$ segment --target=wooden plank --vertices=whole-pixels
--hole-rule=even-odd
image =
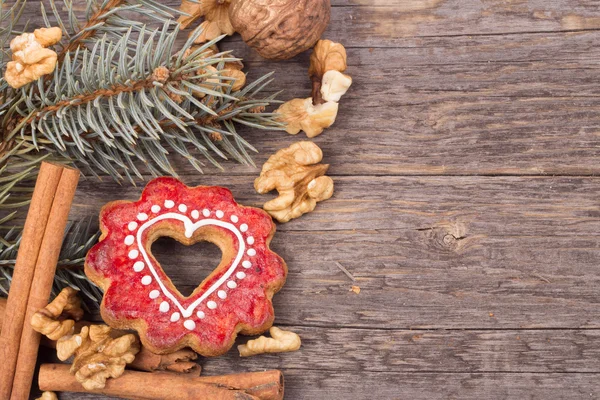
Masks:
[[[276,236],[272,247],[288,262],[289,274],[287,285],[274,297],[277,324],[328,327],[355,327],[379,329],[455,329],[586,328],[600,328],[600,311],[597,305],[600,272],[598,268],[600,238],[596,236],[578,238],[522,236],[484,236],[457,240],[443,228],[425,231],[385,231],[279,232]],[[196,247],[171,246],[154,246],[154,252],[177,287],[188,294],[217,265],[220,253],[215,251],[202,255]],[[338,261],[356,278],[354,283],[335,266]],[[351,284],[362,288],[358,296],[350,291]]]
[[[598,158],[600,115],[598,84],[595,74],[599,52],[597,31],[573,33],[547,32],[542,35],[530,33],[535,25],[522,23],[530,29],[518,35],[446,36],[433,33],[417,38],[393,38],[394,49],[371,43],[377,36],[365,31],[371,24],[365,23],[364,31],[348,31],[362,25],[360,21],[344,17],[344,21],[332,21],[330,29],[344,29],[326,36],[348,45],[349,72],[354,78],[354,85],[342,101],[336,124],[315,140],[324,149],[334,174],[410,175],[492,175],[505,174],[524,175],[596,175],[600,173]],[[281,98],[307,97],[311,89],[307,76],[308,52],[290,61],[278,63],[265,61],[236,38],[227,40],[223,47],[244,58],[252,79],[272,70],[277,71],[271,90],[287,89]],[[598,10],[589,0],[580,0],[565,8],[563,2],[536,2],[491,2],[481,7],[492,19],[505,15],[515,27],[521,23],[507,8],[526,19],[534,18],[529,10],[545,9],[551,15],[551,22],[562,16],[556,9],[593,19]],[[254,158],[259,166],[275,151],[295,141],[305,139],[304,133],[294,137],[281,132],[267,133],[250,129],[240,129],[244,135],[261,153]],[[454,0],[419,2],[411,0],[395,6],[403,15],[416,6],[432,11],[449,7],[446,18],[458,18],[456,25],[462,28],[471,26],[469,4],[458,7]],[[341,4],[333,12],[337,19],[347,9],[365,18],[373,18],[368,12],[382,12],[387,25],[403,25],[389,8],[393,5],[384,2],[373,4]],[[225,168],[232,174],[254,174],[253,169],[224,161]],[[180,161],[178,170],[185,174],[194,171],[188,163]],[[34,20],[38,17],[37,7],[30,5],[26,7]],[[218,173],[216,168],[208,166],[205,172]]]
[[[298,326],[287,327],[301,336],[303,345],[300,351],[288,353],[263,355],[241,359],[235,347],[224,356],[202,360],[203,370],[207,375],[259,370],[266,367],[287,370],[300,370],[308,366],[317,371],[377,372],[381,373],[398,372],[468,372],[491,373],[495,372],[540,373],[596,373],[600,372],[600,349],[597,345],[600,334],[600,330],[528,330],[506,331],[489,330],[473,331],[412,331],[324,328],[310,328]],[[236,343],[243,343],[249,339],[242,337]]]
[[[325,398],[348,399],[409,399],[420,400],[453,399],[470,400],[493,399],[565,400],[570,399],[591,399],[600,397],[600,389],[598,384],[599,374],[583,374],[489,373],[397,373],[363,372],[349,374],[344,371],[302,370],[289,370],[285,372],[286,386],[286,399],[312,400]],[[80,400],[107,399],[101,396],[63,393],[60,400],[76,399]]]
[[[414,230],[440,227],[452,232],[459,229],[461,238],[482,235],[532,235],[555,236],[595,235],[599,230],[597,193],[600,181],[592,177],[476,177],[468,176],[446,177],[378,177],[358,176],[350,177],[333,175],[335,186],[334,197],[319,204],[314,211],[288,223],[278,225],[279,231],[336,230],[369,229],[374,230],[405,229]],[[81,183],[81,189],[76,198],[72,212],[72,218],[95,216],[107,201],[122,199],[137,200],[142,188],[127,186],[116,188],[114,183],[89,180]],[[238,202],[245,205],[259,207],[274,196],[254,193],[253,179],[246,176],[232,176],[225,174],[204,176],[198,174],[181,177],[187,185],[222,185],[229,188]]]
[[[289,281],[275,300],[278,323],[325,326],[372,327],[389,329],[426,328],[458,329],[465,328],[600,328],[600,310],[597,306],[597,289],[600,277],[598,262],[600,258],[596,195],[599,183],[596,178],[433,177],[381,177],[376,179],[361,177],[336,177],[336,192],[333,198],[320,204],[316,211],[290,223],[280,225],[272,247],[287,260],[290,271]],[[203,259],[194,248],[164,246],[157,251],[158,256],[178,268],[167,269],[176,284],[189,291],[217,264],[218,252],[210,253]],[[73,215],[94,215],[108,198],[137,198],[140,189],[126,189],[113,195],[108,193],[111,186],[84,182]],[[238,201],[250,205],[260,205],[261,197],[249,191],[249,180],[242,176],[226,178]],[[348,291],[352,282],[335,266],[338,261],[355,275],[362,292],[358,295]],[[205,177],[195,182],[191,176],[187,183],[218,184],[218,177]]]
[[[334,0],[331,21],[324,36],[338,39],[343,39],[351,46],[357,45],[384,46],[395,45],[405,37],[448,36],[466,35],[513,34],[519,33],[594,30],[600,28],[600,11],[595,0],[564,0],[494,1],[466,2],[459,0]],[[32,4],[27,10],[25,17],[32,16],[35,22],[40,18],[37,4]],[[180,0],[169,0],[164,3],[177,8]],[[76,2],[76,7],[84,11],[83,2]],[[235,40],[240,40],[238,35]]]

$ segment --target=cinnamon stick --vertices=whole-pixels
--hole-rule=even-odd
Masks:
[[[34,331],[30,324],[33,314],[46,305],[50,296],[59,256],[69,213],[80,175],[78,170],[63,167],[52,205],[46,228],[43,236],[27,303],[27,310],[20,340],[20,345],[11,395],[11,400],[28,399],[31,387],[41,336],[38,332]]]
[[[278,370],[267,370],[269,371],[243,373],[237,374],[214,376],[204,376],[192,379],[202,382],[220,384],[244,390],[246,392],[263,400],[279,400],[283,399],[284,393],[284,381],[283,374]]]
[[[151,373],[147,372],[125,371],[119,378],[107,380],[105,388],[87,392],[69,371],[69,365],[63,364],[44,364],[40,367],[39,378],[39,388],[44,391],[60,391],[94,393],[131,399],[146,400],[183,400],[200,399],[223,400],[260,400],[260,398],[239,390],[220,384],[204,382],[199,381],[200,378],[190,378],[186,375],[157,372]]]
[[[0,331],[1,331],[5,314],[6,308],[7,299],[5,298],[0,298]]]
[[[1,333],[0,360],[0,399],[8,399],[11,393],[19,351],[20,343],[31,286],[40,249],[55,195],[62,172],[62,166],[42,162],[25,223],[14,269],[7,304],[7,308]]]

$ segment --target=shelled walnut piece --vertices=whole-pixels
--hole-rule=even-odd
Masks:
[[[35,400],[58,400],[58,398],[56,394],[54,392],[50,391],[44,391],[40,397]]]
[[[56,346],[58,358],[63,362],[74,355],[71,371],[84,388],[90,390],[103,388],[108,377],[116,378],[122,374],[127,363],[131,363],[140,349],[139,342],[135,335],[114,331],[106,325],[97,325],[83,326],[80,333],[74,334],[74,319],[79,320],[83,315],[77,291],[67,286],[53,301],[44,308],[35,313],[31,321],[32,328],[53,340],[58,340]]]
[[[312,96],[315,104],[320,104],[326,101],[333,101],[337,102],[346,92],[353,80],[347,75],[341,74],[347,69],[347,55],[344,46],[338,43],[328,40],[319,40],[315,46],[310,57],[310,64],[308,72],[313,87]]]
[[[80,320],[83,316],[83,311],[80,300],[77,296],[78,291],[68,286],[60,292],[53,301],[44,308],[36,312],[33,316],[31,322],[33,329],[53,340],[57,340],[62,337],[73,333],[75,322]]]
[[[178,20],[181,28],[185,28],[200,17],[204,17],[204,22],[199,26],[202,30],[198,38],[197,42],[206,42],[214,39],[223,34],[232,35],[235,31],[230,21],[228,12],[231,0],[199,0],[193,1],[183,0],[179,10],[189,15],[182,15]]]
[[[316,206],[317,202],[329,199],[333,194],[333,179],[324,175],[330,165],[324,164],[319,164],[323,156],[321,149],[314,142],[302,141],[280,150],[270,157],[263,166],[260,176],[255,180],[254,185],[257,192],[263,194],[275,189],[280,193],[278,197],[265,203],[263,209],[280,222],[286,222],[303,214],[312,211]]]
[[[246,74],[242,71],[244,64],[239,60],[234,61],[225,61],[221,70],[219,70],[213,65],[208,66],[198,72],[201,74],[207,74],[211,73],[215,75],[215,77],[210,77],[206,80],[207,84],[201,84],[200,86],[212,89],[215,83],[220,83],[220,79],[216,77],[217,74],[228,77],[230,81],[233,81],[231,91],[239,91],[246,83]],[[222,59],[231,58],[236,58],[228,54],[227,52],[220,54],[217,45],[212,45],[199,53],[197,57],[207,58],[216,56]],[[198,46],[193,46],[187,50],[186,56],[192,54],[200,48],[199,44]],[[199,92],[194,92],[196,97],[202,98],[206,95]]]
[[[42,77],[54,71],[57,61],[57,53],[47,47],[55,44],[59,42],[62,36],[62,30],[57,27],[36,29],[33,33],[24,33],[11,40],[10,47],[12,54],[12,61],[7,63],[6,70],[4,77],[8,84],[14,88],[19,88]]]
[[[57,356],[62,362],[74,355],[73,363],[70,370],[86,390],[103,389],[108,378],[117,378],[123,374],[126,364],[131,363],[140,349],[139,340],[132,334],[127,334],[115,338],[111,337],[112,328],[105,325],[84,326],[79,334],[68,335],[58,340],[57,345]]]
[[[285,331],[275,327],[271,327],[269,331],[271,338],[260,336],[259,338],[249,341],[245,344],[237,346],[241,357],[246,357],[266,353],[275,353],[297,351],[301,346],[301,340],[298,334],[290,331]]]
[[[339,107],[338,102],[352,84],[351,77],[342,73],[347,68],[347,58],[345,49],[341,44],[326,40],[319,40],[315,46],[310,58],[309,76],[312,83],[312,97],[304,99],[293,99],[280,106],[276,111],[280,115],[279,119],[286,124],[286,131],[290,134],[298,134],[302,129],[310,139],[322,133],[324,129],[330,127],[335,121]]]

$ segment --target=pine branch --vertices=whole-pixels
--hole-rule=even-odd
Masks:
[[[264,107],[273,101],[272,97],[256,98],[269,81],[267,75],[238,92],[232,92],[232,81],[222,73],[225,63],[238,61],[226,52],[207,57],[199,56],[217,40],[210,42],[192,52],[192,39],[176,54],[171,56],[178,29],[171,31],[169,22],[145,35],[145,29],[136,41],[135,51],[130,51],[131,30],[116,42],[110,40],[107,35],[96,41],[92,49],[76,50],[75,54],[67,53],[63,62],[46,85],[30,85],[21,89],[21,95],[27,99],[12,111],[20,117],[10,136],[20,135],[29,146],[55,153],[72,161],[92,175],[102,172],[119,181],[125,179],[133,182],[142,175],[136,165],[141,162],[152,175],[176,174],[167,155],[173,152],[182,156],[200,171],[205,164],[195,156],[200,155],[217,167],[221,168],[215,157],[225,159],[229,156],[244,164],[254,165],[247,151],[257,151],[239,136],[232,122],[263,129],[280,129],[280,124],[275,122],[273,114],[263,113]]]
[[[91,175],[107,174],[118,181],[144,179],[138,167],[143,164],[152,175],[177,175],[171,164],[171,154],[179,154],[200,171],[205,164],[199,157],[222,169],[217,159],[233,158],[242,163],[254,165],[248,153],[257,151],[237,133],[236,124],[259,129],[283,129],[271,113],[264,112],[264,108],[275,102],[275,94],[262,98],[260,93],[272,79],[267,75],[233,93],[231,79],[223,74],[225,63],[238,60],[225,52],[206,57],[202,54],[220,38],[192,50],[192,45],[200,30],[191,36],[181,50],[173,51],[178,25],[172,21],[177,12],[157,0],[86,0],[86,22],[79,21],[70,0],[63,0],[68,19],[62,19],[54,0],[48,0],[52,15],[48,15],[42,2],[42,16],[47,26],[61,26],[64,36],[58,65],[53,74],[14,91],[0,78],[0,279],[0,291],[7,293],[22,229],[18,225],[30,200],[39,164],[43,159],[75,164]],[[55,280],[55,292],[67,285],[79,288],[90,305],[98,304],[102,293],[80,272],[86,252],[97,239],[97,233],[81,221],[68,229]],[[9,55],[7,46],[24,6],[24,1],[19,0],[3,14],[5,0],[0,0],[0,65],[4,71]],[[163,24],[160,29],[148,29],[143,19]]]
[[[89,219],[68,224],[57,268],[52,294],[57,295],[64,287],[69,286],[79,290],[88,309],[97,309],[102,297],[102,291],[84,276],[81,271],[87,252],[95,243],[100,233],[93,229]],[[15,227],[0,237],[0,293],[7,295],[9,289],[22,232],[20,228]]]
[[[42,15],[46,26],[61,26],[64,36],[69,40],[58,54],[58,63],[62,62],[67,54],[86,47],[98,36],[106,35],[117,40],[130,29],[139,33],[143,30],[147,22],[151,22],[163,24],[176,18],[182,13],[177,10],[165,5],[161,1],[151,0],[86,0],[86,21],[82,25],[75,14],[72,4],[72,0],[63,0],[62,3],[68,14],[68,23],[65,22],[58,11],[55,0],[50,0],[49,4],[52,12],[53,22],[49,17],[43,2],[40,3]],[[134,19],[130,18],[132,13],[139,17]]]

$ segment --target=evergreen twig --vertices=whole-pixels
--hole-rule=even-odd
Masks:
[[[60,8],[54,0],[40,2],[42,17],[46,26],[59,26],[63,31],[63,39],[58,45],[58,64],[54,73],[16,90],[9,87],[4,79],[0,80],[0,292],[7,293],[22,231],[19,225],[30,199],[40,162],[44,160],[73,164],[89,175],[107,175],[118,181],[126,180],[132,183],[143,178],[142,166],[153,175],[177,175],[169,157],[177,153],[201,172],[206,161],[223,170],[218,160],[232,158],[243,164],[254,165],[249,153],[257,150],[237,132],[236,124],[262,129],[283,129],[271,113],[264,112],[265,107],[274,102],[275,95],[261,97],[260,93],[271,80],[268,74],[235,93],[232,89],[232,79],[224,75],[225,62],[238,61],[227,52],[206,56],[206,50],[222,38],[216,39],[199,47],[192,45],[199,32],[190,36],[183,48],[175,50],[175,42],[179,29],[174,20],[179,12],[157,0],[85,0],[85,19],[80,19],[73,7],[72,0],[62,0]],[[79,288],[90,305],[97,304],[101,297],[99,289],[87,280],[81,269],[87,250],[97,239],[97,233],[91,230],[89,222],[72,223],[67,231],[55,280],[55,291],[67,285]],[[17,0],[9,7],[0,0],[0,67],[3,72],[11,56],[8,46],[25,6],[25,0]]]

